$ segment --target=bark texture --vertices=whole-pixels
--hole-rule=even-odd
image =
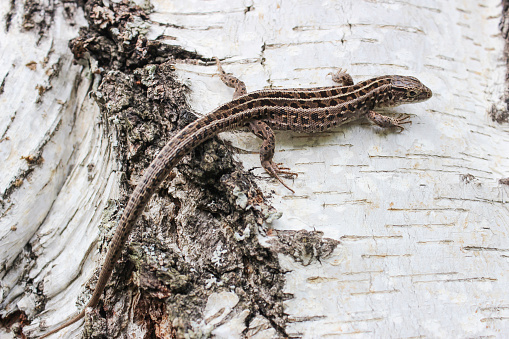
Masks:
[[[300,174],[291,184],[296,191],[294,196],[259,170],[256,138],[244,133],[232,133],[210,140],[184,159],[156,193],[139,222],[98,307],[88,312],[85,321],[59,332],[55,337],[120,338],[231,337],[487,337],[509,332],[507,309],[509,226],[508,196],[507,51],[506,2],[490,1],[314,1],[154,1],[150,3],[106,2],[20,1],[0,2],[3,19],[0,73],[0,169],[0,218],[1,336],[35,336],[67,319],[86,303],[123,206],[145,168],[172,134],[191,120],[230,99],[233,91],[221,83],[211,57],[221,57],[225,69],[245,81],[249,89],[330,85],[327,74],[344,67],[358,80],[382,74],[415,75],[433,90],[435,96],[426,103],[401,107],[388,112],[413,114],[413,125],[400,134],[378,130],[364,122],[350,124],[331,132],[314,134],[279,133],[275,158]],[[241,151],[235,158],[229,140]],[[241,159],[248,172],[234,159]]]
[[[283,292],[284,280],[275,249],[265,244],[267,222],[278,217],[276,211],[266,204],[264,196],[241,165],[232,159],[232,149],[216,138],[197,149],[183,161],[156,193],[137,227],[99,306],[87,315],[83,332],[86,338],[121,338],[133,334],[139,337],[200,337],[230,321],[248,324],[257,319],[255,327],[245,326],[242,332],[267,330],[276,335],[285,335],[286,319],[282,302],[290,297]],[[94,102],[80,109],[93,111],[103,144],[99,154],[108,161],[97,163],[85,157],[79,166],[87,167],[85,172],[70,172],[63,185],[72,190],[85,173],[91,188],[82,192],[74,191],[74,195],[98,195],[92,200],[103,199],[92,213],[101,217],[90,219],[85,211],[76,221],[73,215],[62,216],[62,228],[42,222],[29,244],[39,246],[39,251],[24,253],[22,258],[4,269],[6,274],[27,269],[21,266],[31,255],[37,263],[37,253],[44,254],[49,243],[58,241],[62,252],[50,261],[48,266],[31,268],[36,279],[20,280],[26,292],[20,293],[6,283],[3,287],[6,293],[3,303],[3,322],[7,329],[30,335],[43,333],[54,318],[61,321],[73,314],[65,304],[77,297],[76,288],[68,288],[68,284],[83,280],[79,271],[70,276],[67,270],[80,270],[81,265],[74,260],[88,261],[88,253],[95,254],[97,241],[100,253],[105,253],[123,206],[145,168],[174,133],[194,118],[185,101],[186,87],[175,78],[174,63],[206,62],[210,60],[176,47],[145,38],[149,25],[147,14],[142,8],[127,2],[104,4],[100,1],[88,1],[83,8],[89,27],[80,29],[78,36],[70,41],[69,47],[77,61],[84,65],[84,74],[94,75],[94,85],[88,95],[94,98],[100,111],[90,109]],[[304,232],[294,239],[283,231],[285,249],[297,257],[302,252],[308,262],[330,254],[338,242],[323,240],[319,232]],[[68,236],[78,242],[86,240],[89,246],[81,260],[79,250],[69,256],[69,244],[59,239],[60,233],[70,229],[69,223],[77,228]],[[104,190],[104,175],[111,178],[112,162],[120,164],[110,185],[120,184],[118,198],[105,199],[114,189]],[[291,251],[292,243],[306,236],[314,252]],[[84,226],[90,229],[100,226],[102,230],[100,238],[84,239],[88,235],[76,234]],[[78,309],[87,301],[96,281],[92,278],[79,298]],[[97,147],[97,141],[74,146],[84,152]],[[44,310],[49,313],[51,321],[44,316],[26,326],[36,313]],[[50,208],[49,213],[56,213],[69,200],[64,200]],[[42,163],[42,157],[33,156],[25,160],[36,165]],[[19,304],[31,297],[33,302],[24,309]],[[72,336],[72,327],[56,335]],[[62,294],[76,293],[63,301]],[[277,233],[273,233],[272,242],[278,243]],[[38,287],[38,294],[33,294],[34,282]],[[41,28],[43,32],[51,27],[51,23]]]

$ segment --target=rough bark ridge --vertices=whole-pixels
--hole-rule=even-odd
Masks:
[[[261,246],[257,235],[267,235],[263,222],[276,217],[275,211],[265,203],[264,197],[250,178],[233,159],[231,150],[216,138],[196,150],[179,165],[173,181],[167,181],[159,188],[133,233],[127,252],[122,258],[100,305],[86,320],[85,338],[126,337],[131,314],[138,325],[146,330],[145,337],[180,337],[184,335],[200,337],[233,317],[240,317],[246,326],[245,335],[253,334],[260,329],[250,328],[250,321],[260,315],[267,320],[265,325],[286,336],[283,301],[291,296],[283,294],[284,274],[278,263],[276,247],[306,264],[330,254],[338,242],[323,240],[319,232],[283,236],[282,242],[276,238],[271,241],[280,245],[273,248]],[[117,153],[124,167],[125,178],[121,203],[125,203],[142,172],[175,131],[193,118],[188,112],[185,99],[186,88],[174,77],[172,65],[178,58],[180,62],[207,61],[194,53],[143,38],[148,26],[147,15],[142,9],[126,2],[105,6],[98,0],[86,2],[85,11],[90,27],[81,29],[79,37],[69,43],[76,59],[97,60],[97,72],[104,77],[95,95],[103,113],[102,122],[111,133],[116,133],[119,141]],[[209,295],[225,291],[234,292],[238,299],[232,306],[232,311],[222,314],[203,315]],[[108,247],[106,242],[101,249],[104,253]],[[206,325],[216,320],[215,326]],[[87,286],[93,289],[94,281]],[[306,246],[300,245],[303,238]],[[119,217],[120,211],[113,216]]]

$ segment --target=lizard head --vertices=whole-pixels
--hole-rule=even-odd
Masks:
[[[426,100],[432,97],[432,91],[418,80],[417,78],[409,76],[393,76],[391,80],[392,90],[393,96],[393,101],[396,105],[408,103],[412,103],[421,102]]]

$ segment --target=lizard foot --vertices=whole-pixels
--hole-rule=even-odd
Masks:
[[[287,167],[283,167],[283,164],[281,163],[277,163],[273,165],[276,167],[276,172],[279,174],[283,174],[288,175],[294,177],[298,177],[298,173],[289,171],[291,170],[291,169]]]
[[[412,124],[412,122],[410,119],[410,115],[406,114],[400,114],[395,117],[392,117],[392,122],[394,127],[396,127],[400,129],[398,133],[401,133],[405,128],[401,125],[408,124]]]
[[[345,70],[341,69],[340,67],[336,73],[332,72],[331,72],[326,75],[331,75],[333,81],[342,85],[343,86],[349,86],[354,84],[352,77],[348,73],[345,68]]]
[[[401,125],[407,124],[411,124],[410,115],[406,114],[400,114],[393,117],[389,117],[381,114],[374,111],[369,111],[367,115],[368,120],[383,128],[390,128],[395,127],[400,129],[399,132],[402,132],[405,128]]]
[[[270,161],[264,161],[262,162],[262,166],[267,172],[267,173],[278,180],[281,184],[293,193],[295,193],[295,191],[288,186],[280,177],[279,174],[287,175],[293,177],[297,177],[298,175],[297,173],[289,171],[289,168],[286,167],[282,167],[280,163],[276,164],[274,162]]]

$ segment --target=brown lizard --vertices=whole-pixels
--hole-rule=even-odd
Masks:
[[[131,195],[112,240],[91,299],[79,314],[57,328],[40,337],[46,337],[74,323],[84,317],[86,308],[96,306],[131,231],[141,213],[155,190],[168,175],[181,158],[203,142],[221,132],[246,127],[262,140],[260,151],[261,164],[266,171],[293,192],[280,178],[279,174],[297,176],[287,168],[281,167],[273,162],[275,139],[273,129],[306,132],[323,131],[345,123],[365,117],[377,125],[384,128],[396,127],[403,131],[402,124],[411,123],[407,115],[388,117],[375,112],[374,109],[396,106],[407,103],[416,103],[429,99],[432,95],[432,91],[414,77],[395,75],[380,76],[354,84],[351,76],[340,69],[332,79],[341,85],[315,88],[271,89],[246,93],[246,84],[233,76],[226,74],[216,57],[217,65],[221,79],[226,85],[235,89],[233,100],[220,106],[207,115],[196,120],[177,133],[158,154],[146,170],[138,185]]]

